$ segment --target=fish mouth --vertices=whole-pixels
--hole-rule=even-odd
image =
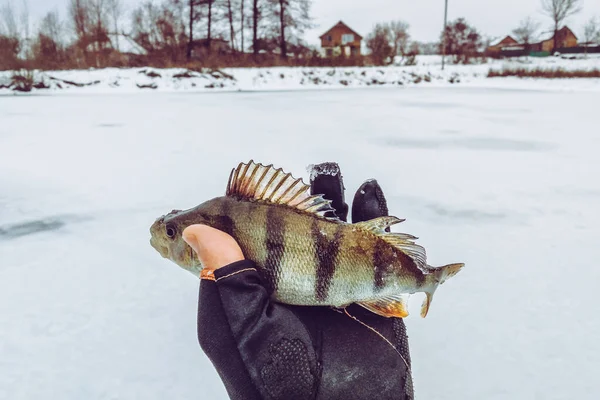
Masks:
[[[153,236],[150,240],[150,242],[151,246],[164,258],[169,258],[169,249],[167,246],[157,243],[154,237]]]

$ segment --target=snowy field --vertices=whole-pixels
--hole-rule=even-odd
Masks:
[[[340,162],[350,200],[362,180],[376,177],[386,192],[391,212],[408,220],[397,229],[419,236],[433,265],[465,261],[466,269],[439,289],[426,320],[417,316],[422,296],[412,298],[408,324],[417,399],[598,399],[597,371],[600,360],[600,318],[596,296],[599,285],[600,187],[598,92],[556,89],[541,82],[516,89],[461,87],[427,87],[287,92],[199,94],[188,93],[86,94],[63,96],[0,96],[0,399],[223,399],[227,396],[209,361],[203,356],[196,339],[197,279],[161,257],[149,246],[149,227],[156,217],[175,208],[186,208],[223,194],[230,168],[248,159],[275,164],[304,177],[307,164],[332,160]]]

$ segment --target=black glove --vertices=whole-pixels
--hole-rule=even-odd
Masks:
[[[345,202],[345,189],[340,169],[337,163],[331,162],[327,162],[312,166],[310,179],[311,187],[311,194],[322,194],[327,199],[332,201],[332,206],[335,210],[336,217],[347,222],[348,206]],[[387,203],[382,190],[376,180],[372,179],[363,183],[356,192],[352,206],[352,223],[366,221],[375,218],[388,215],[388,210]]]
[[[311,174],[311,194],[323,194],[325,198],[332,201],[332,206],[336,211],[336,215],[345,222],[348,211],[348,206],[345,201],[343,178],[338,164],[333,162],[327,162],[312,166]],[[369,179],[358,188],[355,194],[352,205],[352,224],[380,217],[389,216],[387,202],[379,183],[374,179]],[[394,333],[396,340],[394,344],[397,350],[407,362],[409,367],[405,383],[407,398],[412,398],[413,392],[412,376],[410,370],[411,361],[408,342],[408,338],[404,321],[399,318],[391,318],[387,321],[392,321]],[[389,226],[386,231],[390,231]]]
[[[383,216],[388,216],[388,210],[387,203],[382,190],[377,181],[372,179],[365,182],[360,186],[355,195],[352,206],[352,222],[355,223],[364,221]]]
[[[345,189],[339,166],[335,163],[329,162],[315,165],[312,166],[310,178],[311,190],[311,194],[322,194],[327,199],[332,201],[332,206],[335,210],[335,215],[343,221],[347,221],[348,206],[345,202],[344,195]]]

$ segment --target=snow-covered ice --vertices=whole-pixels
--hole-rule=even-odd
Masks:
[[[197,279],[160,256],[149,246],[149,227],[156,217],[175,208],[187,208],[224,193],[230,168],[249,159],[281,166],[297,175],[306,175],[306,165],[326,161],[339,161],[350,201],[361,182],[375,177],[386,192],[391,213],[408,220],[397,229],[419,236],[433,266],[464,261],[466,268],[438,290],[426,320],[417,316],[422,296],[413,296],[407,321],[418,399],[598,399],[597,368],[600,362],[600,317],[595,297],[600,279],[599,257],[600,215],[598,92],[558,89],[542,81],[511,88],[451,87],[390,88],[324,91],[200,94],[196,93],[76,94],[68,96],[0,96],[0,399],[218,399],[227,398],[220,380],[198,346],[196,336]]]

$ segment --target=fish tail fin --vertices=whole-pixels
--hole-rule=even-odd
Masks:
[[[433,297],[435,291],[439,285],[444,283],[447,279],[455,275],[464,267],[464,263],[454,263],[456,264],[451,264],[434,269],[433,273],[435,278],[436,284],[432,286],[432,288],[425,291],[426,297],[422,303],[421,312],[421,317],[425,318],[427,316]]]
[[[447,279],[455,275],[464,267],[465,263],[455,263],[436,268],[434,273],[439,284],[443,284]]]

